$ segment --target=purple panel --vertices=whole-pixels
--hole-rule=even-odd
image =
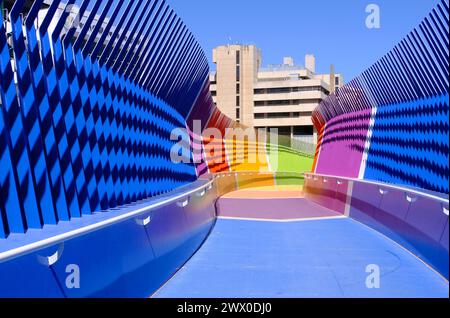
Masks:
[[[443,211],[441,203],[424,197],[418,197],[416,202],[412,203],[409,211],[406,218],[407,223],[419,230],[424,234],[436,241],[440,240],[448,219],[448,217]]]
[[[190,203],[186,206],[184,210],[188,223],[189,227],[195,232],[199,229],[203,228],[207,226],[209,231],[211,224],[214,220],[215,215],[214,204],[214,200],[216,199],[216,195],[215,191],[211,190],[207,191],[206,189],[196,193],[191,196]]]
[[[183,208],[177,206],[177,204],[172,204],[155,210],[151,222],[147,227],[149,236],[156,256],[159,257],[178,249],[185,241],[188,230],[188,226],[186,218],[183,212]],[[176,255],[180,260],[189,255],[189,251],[184,255]]]
[[[189,235],[192,245],[192,253],[196,250],[206,238],[206,237],[213,225],[215,218],[215,210],[214,203],[216,199],[216,192],[213,187],[209,190],[205,189],[191,195],[189,203],[184,209],[184,213],[190,230]]]
[[[444,247],[447,251],[448,254],[449,248],[449,228],[448,217],[447,220],[442,236],[442,237],[440,241],[440,245]]]
[[[193,151],[192,155],[193,159],[196,164],[197,175],[200,176],[208,172],[208,168],[206,163],[205,156],[202,145],[203,141],[203,140],[202,136],[197,134],[193,132],[188,129],[191,141],[191,146]]]
[[[448,224],[448,216],[444,215],[441,204],[421,197],[410,196],[410,203],[407,199],[406,192],[397,190],[385,189],[383,196],[380,192],[381,186],[355,182],[353,189],[350,217],[365,224],[382,233],[397,242],[435,268],[444,276],[448,278]]]
[[[199,176],[208,172],[208,168],[202,146],[203,140],[201,133],[205,128],[215,108],[209,89],[209,79],[204,85],[198,96],[193,108],[192,108],[187,121],[188,129],[191,139],[192,149],[194,150],[193,157],[194,161],[196,164],[197,175]]]
[[[382,196],[379,191],[378,186],[375,185],[358,182],[355,181],[353,185],[351,205],[350,210],[350,214],[349,216],[355,219],[364,223],[371,224],[372,222],[372,216],[375,209],[377,209],[380,203]]]
[[[410,203],[407,201],[405,192],[401,191],[393,190],[389,189],[383,196],[381,201],[380,210],[401,220],[405,220],[407,212],[409,208]]]

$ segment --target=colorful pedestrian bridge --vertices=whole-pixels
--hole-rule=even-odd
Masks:
[[[448,1],[439,1],[423,21],[392,49],[361,74],[323,101],[315,110],[311,118],[320,135],[315,154],[277,143],[276,132],[266,136],[229,119],[216,107],[209,92],[208,63],[205,54],[183,22],[163,0],[76,0],[32,1],[6,1],[7,9],[0,18],[0,297],[439,297],[449,297],[449,185],[449,70]]]

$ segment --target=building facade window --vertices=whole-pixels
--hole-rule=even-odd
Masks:
[[[303,87],[282,87],[276,88],[258,89],[254,89],[254,94],[258,95],[259,94],[276,94],[285,93],[298,92],[302,92],[319,91],[325,94],[329,94],[328,90],[321,86],[305,86]]]
[[[294,106],[298,106],[308,104],[319,104],[323,100],[321,99],[302,99],[304,100],[297,99],[294,99],[290,100],[281,100],[261,101],[255,101],[254,104],[255,107],[268,106],[288,106],[286,105]]]
[[[293,113],[286,112],[282,112],[280,113],[254,113],[254,118],[257,119],[268,119],[287,118],[299,118],[303,116],[310,116],[310,112],[291,112]]]
[[[294,126],[293,128],[293,132],[294,136],[308,136],[313,135],[313,126]]]
[[[289,100],[271,100],[273,101],[268,101],[267,104],[269,106],[287,105],[291,105],[291,101]]]
[[[271,119],[282,118],[289,118],[291,117],[291,113],[285,112],[281,113],[267,113],[267,118]]]
[[[239,65],[240,63],[240,51],[238,51],[240,50],[236,51],[236,64]]]

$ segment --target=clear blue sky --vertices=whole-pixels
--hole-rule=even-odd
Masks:
[[[229,43],[229,36],[233,43],[254,44],[262,49],[263,65],[281,63],[283,56],[293,56],[297,64],[303,65],[305,53],[313,53],[316,57],[317,72],[328,72],[330,63],[334,64],[337,72],[341,72],[347,82],[373,63],[391,48],[405,35],[420,22],[438,1],[434,0],[264,0],[167,0],[172,6],[194,34],[204,49],[210,61],[212,57],[212,49],[216,46]],[[368,29],[365,25],[366,16],[365,7],[371,3],[379,4],[381,14],[381,29]]]

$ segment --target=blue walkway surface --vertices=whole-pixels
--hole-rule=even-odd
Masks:
[[[378,233],[351,219],[341,218],[312,221],[284,222],[271,222],[230,219],[219,219],[212,233],[203,246],[181,270],[153,296],[182,298],[201,297],[209,298],[222,297],[228,298],[293,297],[449,297],[448,282],[422,262],[399,246]],[[366,288],[367,268],[370,264],[378,265],[381,273],[379,290]]]

